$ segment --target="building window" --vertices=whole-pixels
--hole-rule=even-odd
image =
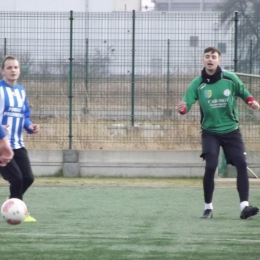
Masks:
[[[156,8],[157,11],[168,11],[169,9],[167,8],[169,8],[167,3],[157,3]]]
[[[226,43],[218,43],[218,48],[221,52],[222,53],[226,53]]]
[[[171,3],[171,10],[174,11],[200,11],[200,5],[199,1],[198,3],[193,3],[189,2],[191,3]]]
[[[198,47],[198,44],[199,40],[198,36],[190,36],[190,47]]]

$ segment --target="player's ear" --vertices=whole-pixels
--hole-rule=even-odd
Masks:
[[[204,66],[204,56],[203,56],[201,61]]]

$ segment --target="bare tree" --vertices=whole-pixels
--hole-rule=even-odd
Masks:
[[[238,10],[238,33],[237,37],[238,41],[238,71],[249,72],[250,70],[250,66],[252,66],[252,61],[257,61],[260,57],[260,18],[259,14],[260,10],[260,0],[225,0],[225,1],[217,5],[217,10],[222,12],[221,22],[228,28],[233,27],[234,25],[234,12]],[[254,67],[258,74],[259,72],[259,65],[255,63]]]

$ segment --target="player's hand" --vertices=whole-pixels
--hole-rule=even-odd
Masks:
[[[254,100],[255,101],[252,101],[248,102],[249,107],[254,110],[258,110],[259,108],[259,103],[258,102]]]
[[[6,165],[6,164],[10,162],[10,161],[13,157],[13,151],[10,146],[9,143],[8,139],[5,136],[4,138],[0,140],[0,166],[2,167]]]
[[[178,104],[177,108],[179,113],[182,114],[186,114],[187,113],[186,102],[184,101],[180,101]]]
[[[37,124],[33,124],[28,127],[34,134],[35,134],[39,132],[40,128],[41,127]]]

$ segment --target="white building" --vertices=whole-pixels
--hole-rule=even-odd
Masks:
[[[2,0],[0,2],[0,11],[26,11],[39,12],[67,12],[71,11],[78,12],[106,12],[129,11],[135,10],[138,11],[142,11],[142,0],[81,0],[54,0],[56,1],[50,0],[10,0],[6,1]]]
[[[152,0],[152,1],[155,5],[155,10],[158,11],[207,11],[215,11],[215,8],[217,4],[223,1],[224,0]]]

